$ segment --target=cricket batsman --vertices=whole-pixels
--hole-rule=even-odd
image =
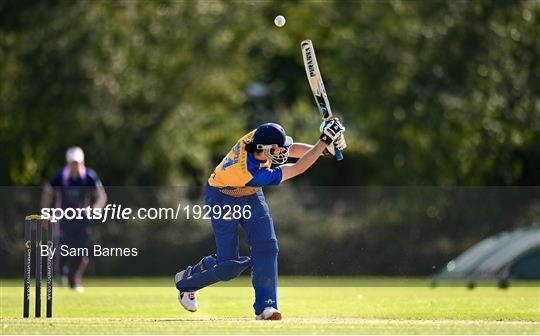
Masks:
[[[216,206],[223,208],[237,206],[250,208],[250,216],[237,219],[230,216],[212,217],[211,221],[216,244],[216,254],[205,257],[196,264],[177,273],[174,279],[180,304],[188,311],[195,312],[198,308],[196,291],[220,281],[228,281],[238,276],[248,267],[252,266],[252,284],[255,291],[255,302],[253,306],[257,320],[279,320],[283,317],[278,309],[277,287],[278,269],[277,262],[278,244],[271,216],[261,188],[280,184],[303,173],[313,165],[321,155],[334,154],[334,147],[340,150],[347,148],[343,133],[345,129],[337,118],[322,122],[320,140],[314,145],[295,143],[279,124],[271,123],[262,124],[255,130],[240,138],[210,176],[206,188],[205,203],[212,208]],[[250,256],[240,256],[238,229],[239,225],[245,230],[247,243],[250,248]],[[284,164],[289,156],[300,160],[293,164]],[[272,164],[278,165],[272,169]]]

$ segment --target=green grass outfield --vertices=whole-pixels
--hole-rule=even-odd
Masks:
[[[505,290],[492,287],[481,287],[471,290],[461,287],[446,287],[430,288],[426,279],[374,278],[301,278],[281,277],[280,282],[280,308],[285,316],[283,321],[254,321],[252,307],[253,293],[249,278],[243,277],[223,285],[207,288],[199,293],[200,310],[195,313],[186,312],[178,304],[176,291],[170,278],[115,278],[85,279],[86,291],[83,295],[64,288],[54,287],[54,319],[22,319],[22,279],[3,280],[1,286],[1,334],[540,334],[540,289],[537,283],[523,283]],[[45,315],[45,296],[43,292],[42,308]],[[30,312],[33,317],[33,295]]]

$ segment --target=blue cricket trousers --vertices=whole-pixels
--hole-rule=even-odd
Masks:
[[[250,210],[250,215],[236,219],[230,217],[226,218],[212,218],[211,222],[216,244],[217,264],[210,269],[194,274],[187,279],[177,282],[177,288],[181,291],[198,290],[219,281],[232,279],[248,267],[252,266],[252,284],[255,291],[255,300],[254,307],[256,315],[262,313],[265,307],[273,307],[277,309],[277,284],[278,270],[277,266],[278,246],[272,219],[262,190],[252,195],[240,197],[235,197],[224,194],[214,187],[207,185],[206,189],[205,202],[208,206],[220,206],[223,213],[225,204],[232,207],[238,205],[242,209]],[[239,225],[245,230],[247,243],[250,247],[251,259],[240,256],[239,247]]]

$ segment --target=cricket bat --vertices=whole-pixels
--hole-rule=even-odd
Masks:
[[[312,41],[310,40],[305,40],[301,42],[301,49],[303,57],[307,78],[321,116],[323,120],[329,120],[334,118],[332,112],[327,94],[324,85],[317,61]],[[336,159],[339,161],[343,159],[342,153],[334,146]]]

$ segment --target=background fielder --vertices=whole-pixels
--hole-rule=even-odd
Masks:
[[[63,209],[70,208],[76,209],[90,206],[102,208],[108,199],[100,179],[95,171],[85,166],[84,153],[80,147],[71,147],[66,152],[66,166],[59,170],[44,187],[42,198],[42,208],[49,208],[55,200],[54,207]],[[68,220],[62,217],[59,222],[60,230],[56,230],[59,235],[59,247],[66,244],[70,248],[88,248],[88,243],[90,226],[91,222],[89,218]],[[80,292],[84,291],[81,283],[84,272],[89,261],[87,256],[70,256],[62,257],[57,253],[58,263],[58,270],[62,280],[67,278],[70,287]]]

